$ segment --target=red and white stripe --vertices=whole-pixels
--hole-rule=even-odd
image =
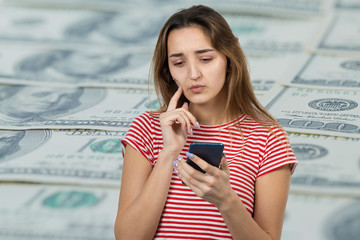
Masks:
[[[246,115],[226,124],[211,126],[202,125],[200,129],[194,128],[193,135],[189,136],[180,154],[185,160],[190,143],[195,142],[223,142],[230,170],[230,182],[232,187],[241,199],[249,214],[253,214],[255,187],[255,180],[261,176],[285,165],[290,164],[293,172],[297,162],[289,144],[286,133],[276,126],[264,127]],[[182,183],[175,172],[172,177],[167,200],[156,235],[154,239],[170,238],[175,239],[231,239],[231,235],[220,213],[215,206],[198,197],[191,189]],[[158,113],[145,112],[134,120],[123,142],[124,146],[129,144],[140,152],[154,167],[157,161],[158,155],[163,147],[162,137]]]

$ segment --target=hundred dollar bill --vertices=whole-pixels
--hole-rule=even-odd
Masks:
[[[319,38],[315,42],[315,51],[320,52],[327,52],[339,54],[355,55],[358,56],[360,52],[360,33],[358,30],[360,26],[360,15],[357,11],[351,12],[338,12],[329,20],[327,25],[319,35]]]
[[[109,9],[110,7],[115,8],[121,6],[139,6],[140,3],[143,6],[154,7],[158,8],[164,5],[168,7],[172,5],[177,5],[182,4],[187,7],[196,4],[204,4],[215,8],[220,11],[243,13],[257,13],[279,15],[279,14],[288,16],[318,14],[328,9],[330,5],[329,1],[319,0],[310,1],[302,0],[290,0],[286,1],[270,0],[224,0],[220,2],[213,0],[202,0],[198,1],[192,0],[177,1],[173,0],[120,0],[71,0],[58,1],[50,0],[6,0],[5,3],[12,5],[26,5],[65,6],[63,5],[94,7],[102,9]]]
[[[0,184],[0,239],[7,240],[41,239],[46,240],[74,239],[81,240],[114,240],[114,224],[117,211],[118,195],[118,189],[96,188],[92,188],[69,186],[39,185],[29,184]]]
[[[164,8],[168,9],[170,14],[172,12],[171,8],[178,8],[179,6],[188,7],[192,5],[196,4],[196,0],[186,0],[182,1],[170,0],[61,0],[63,1],[55,0],[2,0],[6,6],[34,7],[45,7],[70,8],[68,7],[77,8],[89,9],[108,10],[122,10],[125,8],[129,8],[130,10],[135,11],[141,6],[143,8],[150,8],[159,9]]]
[[[120,186],[123,159],[122,154],[122,148],[121,140],[126,136],[126,131],[75,130],[28,130],[8,131],[2,130],[0,133],[0,181],[21,181],[32,182],[55,183],[77,184],[103,186]]]
[[[319,29],[321,25],[321,18],[316,17],[308,18],[280,18],[250,15],[224,15],[234,33],[239,39],[240,44],[246,51],[289,52],[302,52]]]
[[[291,132],[297,132],[349,137],[356,138],[360,138],[360,92],[353,90],[332,90],[316,89],[294,88],[286,87],[277,92],[271,92],[266,96],[272,100],[265,106],[284,128]]]
[[[328,55],[311,55],[304,61],[303,66],[294,76],[284,77],[284,84],[292,86],[321,88],[330,89],[360,89],[360,57],[347,57]],[[288,74],[292,74],[290,71]]]
[[[225,0],[220,2],[215,0],[200,0],[199,3],[205,4],[218,9],[222,11],[230,12],[259,14],[263,14],[279,16],[302,16],[319,14],[330,9],[330,5],[329,1],[319,0],[312,1],[300,0],[281,1],[275,0]]]
[[[75,8],[89,9],[106,10],[114,10],[131,7],[135,6],[134,1],[132,2],[129,0],[120,0],[122,1],[116,0],[65,0],[61,1],[51,0],[2,0],[5,6],[27,7],[52,8],[70,8],[68,7]]]
[[[339,10],[353,10],[357,11],[360,10],[360,2],[357,0],[336,0],[335,3],[335,7]]]
[[[261,104],[265,107],[271,102],[272,102],[273,98],[274,95],[279,92],[284,88],[284,86],[277,82],[275,82],[268,91],[264,92],[265,93],[260,94],[256,92],[255,93],[257,98]]]
[[[252,83],[252,87],[257,95],[263,95],[270,91],[276,85],[281,83],[284,75],[287,75],[292,73],[295,74],[295,70],[294,66],[298,66],[299,58],[304,58],[303,54],[266,54],[264,53],[260,54],[252,53],[250,52],[247,56],[249,70]]]
[[[57,88],[14,85],[0,85],[0,129],[72,129],[77,128],[111,130],[127,130],[133,119],[143,111],[158,108],[158,101],[155,95],[146,90],[98,88]]]
[[[154,11],[148,8],[137,8],[135,12],[125,8],[116,12],[107,12],[88,10],[73,10],[22,8],[4,7],[0,9],[0,42],[12,43],[17,42],[25,42],[28,44],[55,44],[59,47],[71,47],[87,49],[94,46],[98,49],[109,49],[113,50],[116,47],[129,49],[133,48],[152,49],[155,44],[158,33],[165,19],[163,11]]]
[[[28,47],[18,47],[0,48],[0,82],[11,84],[62,86],[122,87],[125,88],[142,88],[146,89],[150,86],[148,80],[151,55],[149,52],[123,51],[83,51],[56,49],[36,49]]]
[[[327,240],[358,240],[360,235],[360,200],[357,198],[324,197],[311,195],[294,195],[290,194],[288,200],[282,234],[282,240],[302,240],[306,239]]]
[[[295,155],[299,163],[291,179],[291,192],[295,192],[319,194],[338,195],[360,197],[360,139],[318,135],[309,134],[289,133],[290,142]]]
[[[266,104],[263,104],[263,100],[264,96],[263,94],[255,94],[257,99],[262,105],[264,105]]]

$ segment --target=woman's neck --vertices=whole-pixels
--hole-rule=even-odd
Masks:
[[[225,111],[225,104],[213,104],[195,105],[190,103],[190,111],[196,118],[198,122],[202,125],[217,125],[226,123],[230,121],[230,120]]]
[[[205,103],[201,104],[190,103],[189,105],[189,109],[191,113],[195,116],[198,122],[203,125],[218,125],[226,123],[232,120],[228,113],[226,108],[227,96],[227,92],[224,87],[218,94],[216,97]]]

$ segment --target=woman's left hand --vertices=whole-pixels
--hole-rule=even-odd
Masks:
[[[197,156],[192,154],[194,156],[190,159],[202,169],[206,172],[205,174],[195,169],[184,161],[183,160],[179,161],[177,167],[178,175],[183,182],[189,187],[193,190],[196,195],[213,204],[218,208],[225,198],[231,195],[233,191],[231,187],[229,179],[230,177],[230,173],[227,161],[225,156],[222,157],[221,162],[220,168],[215,167],[209,164],[205,161]]]

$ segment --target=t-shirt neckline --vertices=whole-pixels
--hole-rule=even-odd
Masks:
[[[245,114],[243,114],[241,115],[235,119],[232,120],[226,123],[213,125],[204,125],[200,124],[200,129],[215,129],[224,128],[232,126],[241,121],[245,118]]]

